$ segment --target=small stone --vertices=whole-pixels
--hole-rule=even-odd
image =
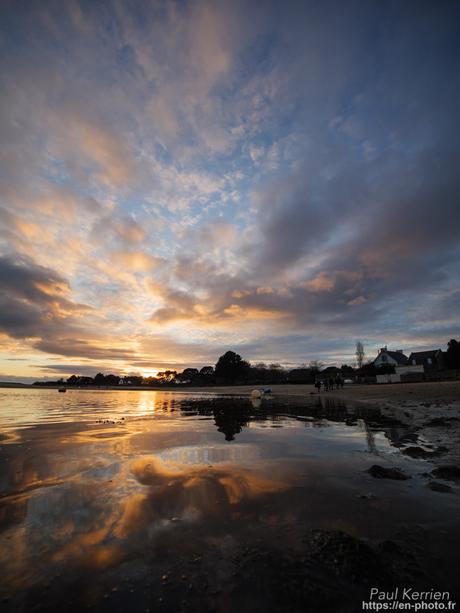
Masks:
[[[423,447],[416,446],[412,446],[406,448],[402,450],[402,453],[409,456],[409,457],[416,458],[426,458],[430,456],[434,455],[434,452],[421,448]]]
[[[443,493],[448,493],[452,491],[452,488],[448,485],[435,481],[431,481],[428,483],[428,487],[433,491]]]

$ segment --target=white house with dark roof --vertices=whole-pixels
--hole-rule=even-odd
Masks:
[[[384,347],[379,350],[377,357],[374,359],[373,364],[376,368],[386,365],[395,366],[402,366],[407,365],[409,361],[407,356],[404,354],[403,350],[398,350],[392,351],[387,349],[387,347]]]

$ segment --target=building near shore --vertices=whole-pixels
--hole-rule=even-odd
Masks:
[[[402,349],[394,350],[388,350],[386,346],[379,350],[377,357],[373,360],[373,365],[378,368],[384,366],[402,366],[407,365],[409,361],[407,356],[404,353]]]
[[[443,370],[445,366],[444,353],[439,349],[434,350],[416,352],[412,352],[409,357],[409,364],[414,366],[417,365],[422,365],[426,371]]]

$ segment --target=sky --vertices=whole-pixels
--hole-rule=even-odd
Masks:
[[[352,363],[357,339],[363,342],[369,358],[384,344],[393,349],[442,348],[460,333],[460,146],[460,7],[457,1],[252,1],[2,0],[0,11],[1,164],[0,169],[0,380],[27,380],[102,372],[154,374],[160,369],[211,366],[229,348],[250,361],[299,365],[317,359],[329,364]]]

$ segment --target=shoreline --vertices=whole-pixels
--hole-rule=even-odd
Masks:
[[[203,393],[225,395],[250,395],[252,390],[266,387],[272,390],[271,397],[288,396],[303,396],[307,397],[312,395],[329,398],[339,398],[352,401],[381,404],[396,403],[395,407],[403,401],[411,400],[429,402],[460,403],[460,381],[436,381],[408,383],[364,384],[347,384],[341,389],[318,393],[312,384],[284,384],[262,385],[247,384],[243,385],[189,386],[180,388],[173,386],[88,386],[81,387],[61,385],[57,386],[39,386],[11,382],[0,382],[0,389],[34,389],[57,390],[62,387],[69,391],[146,391],[176,393]]]

